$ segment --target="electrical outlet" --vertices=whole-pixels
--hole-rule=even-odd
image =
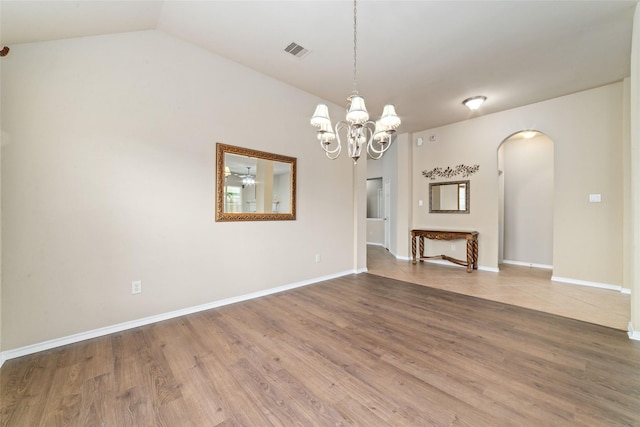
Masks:
[[[142,291],[142,282],[140,281],[134,281],[132,282],[131,293],[134,294],[140,294]]]
[[[321,258],[320,254],[316,254],[315,257],[315,261],[316,263],[320,263],[321,259]]]
[[[451,251],[454,252],[456,251],[456,245],[452,244],[451,247]]]

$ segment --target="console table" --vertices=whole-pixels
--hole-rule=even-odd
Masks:
[[[477,269],[478,255],[478,231],[462,231],[428,230],[415,229],[411,230],[412,246],[412,256],[413,264],[416,264],[418,260],[421,262],[426,259],[443,259],[459,265],[466,266],[468,273],[472,273],[472,269]],[[424,238],[435,240],[451,240],[466,239],[466,262],[446,255],[424,256]]]

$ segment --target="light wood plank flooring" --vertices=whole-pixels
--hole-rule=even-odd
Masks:
[[[536,311],[364,273],[344,277],[282,293],[195,314],[7,361],[0,371],[0,410],[2,426],[456,426],[640,426],[640,342],[631,341],[622,331]]]
[[[469,274],[462,268],[452,265],[444,265],[426,262],[413,265],[411,261],[397,259],[381,246],[367,245],[367,267],[369,273],[496,301],[585,321],[626,331],[630,320],[630,295],[617,291],[550,281],[552,270],[524,267],[505,264],[500,266],[500,272],[475,271]]]

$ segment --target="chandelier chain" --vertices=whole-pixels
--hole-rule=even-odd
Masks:
[[[357,0],[353,0],[353,92],[347,99],[347,108],[346,120],[339,120],[334,128],[330,119],[328,106],[323,103],[318,104],[310,121],[311,125],[317,128],[317,139],[328,158],[335,159],[340,155],[343,145],[341,138],[341,133],[345,136],[348,154],[355,164],[364,153],[371,159],[380,159],[392,144],[393,136],[401,122],[395,111],[395,105],[389,104],[384,106],[382,115],[379,120],[371,120],[363,98],[358,94],[357,67],[358,45],[357,18]]]
[[[358,95],[357,84],[357,0],[354,0],[353,13],[354,18],[353,19],[353,46],[354,44],[353,51],[353,82],[354,86],[353,93]]]

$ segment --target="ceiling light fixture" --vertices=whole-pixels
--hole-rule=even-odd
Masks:
[[[475,97],[468,98],[463,101],[462,104],[469,108],[470,110],[474,111],[478,109],[486,100],[487,98],[484,96],[473,96]]]
[[[527,139],[531,139],[531,138],[535,137],[537,132],[529,130],[530,131],[523,131],[522,134],[523,138]]]
[[[247,167],[248,170],[246,175],[243,176],[242,183],[243,186],[251,186],[255,184],[255,180],[253,176],[251,175],[250,171],[250,167]]]
[[[328,158],[335,159],[340,155],[342,148],[340,132],[346,130],[348,154],[353,160],[355,164],[361,155],[364,144],[369,156],[374,159],[380,159],[391,145],[393,135],[401,122],[395,111],[394,105],[388,104],[384,106],[381,118],[375,122],[369,120],[369,114],[366,109],[364,100],[359,94],[357,88],[357,7],[356,0],[354,0],[353,5],[353,92],[347,99],[347,109],[346,120],[339,121],[333,129],[329,115],[327,104],[318,104],[310,121],[311,125],[318,128],[317,137]],[[335,147],[331,144],[337,139],[337,143]]]

